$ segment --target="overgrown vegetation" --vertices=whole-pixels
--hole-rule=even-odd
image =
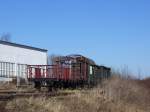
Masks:
[[[149,112],[150,108],[150,100],[149,91],[147,86],[143,86],[143,82],[142,84],[141,81],[130,78],[121,77],[117,75],[113,75],[109,80],[106,80],[101,83],[98,87],[88,90],[74,90],[75,94],[70,95],[66,96],[61,96],[49,98],[45,97],[32,98],[34,97],[26,98],[21,98],[15,99],[6,103],[2,102],[0,104],[3,109],[4,112],[56,112]]]

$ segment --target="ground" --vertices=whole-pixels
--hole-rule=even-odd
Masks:
[[[0,111],[3,112],[55,112],[149,112],[150,108],[150,103],[149,88],[144,84],[147,84],[147,79],[144,83],[144,81],[138,81],[133,79],[129,79],[123,78],[117,76],[113,76],[113,77],[106,81],[106,80],[97,87],[90,89],[86,89],[66,90],[58,90],[62,92],[72,93],[73,94],[54,96],[56,97],[47,97],[43,96],[37,97],[29,97],[25,98],[25,97],[20,98],[16,98],[9,101],[1,101],[0,104]]]

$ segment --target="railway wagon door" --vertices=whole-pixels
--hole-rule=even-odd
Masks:
[[[66,80],[64,81],[69,80],[69,68],[64,68],[63,71],[63,79]]]
[[[89,69],[88,78],[88,83],[91,85],[95,84],[94,83],[94,76],[95,78],[94,73],[94,67],[91,65],[89,65]]]
[[[35,78],[41,78],[41,69],[39,68],[35,68]]]

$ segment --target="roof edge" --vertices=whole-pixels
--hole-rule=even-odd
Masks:
[[[14,43],[13,42],[9,42],[0,40],[0,44],[8,45],[16,47],[21,47],[22,48],[34,50],[43,52],[47,52],[48,50],[47,49],[43,49],[39,48],[26,45]]]

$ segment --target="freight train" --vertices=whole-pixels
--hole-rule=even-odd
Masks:
[[[88,58],[81,55],[69,55],[67,56],[63,56],[55,57],[53,60],[53,64],[51,65],[28,65],[27,69],[28,77],[29,82],[34,83],[35,87],[35,88],[39,89],[43,86],[47,86],[49,89],[53,88],[57,88],[61,87],[65,88],[72,87],[77,87],[81,86],[82,87],[86,85],[89,86],[93,86],[98,84],[102,79],[106,79],[110,77],[111,75],[111,68],[103,66],[96,65],[94,61]]]

